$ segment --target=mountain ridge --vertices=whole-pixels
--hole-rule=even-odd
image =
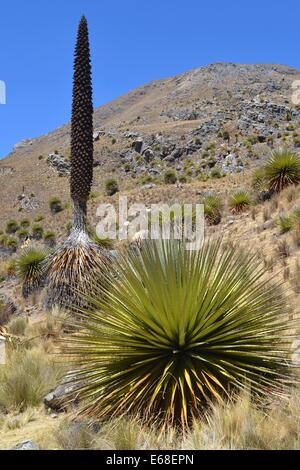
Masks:
[[[300,70],[288,66],[275,64],[239,64],[218,62],[166,78],[149,82],[94,110],[94,144],[95,166],[93,191],[99,195],[90,203],[93,212],[93,204],[106,199],[105,184],[107,179],[114,178],[118,181],[120,192],[128,195],[133,200],[149,201],[156,200],[197,199],[197,193],[207,189],[228,190],[232,185],[243,184],[250,170],[270,155],[273,149],[282,146],[300,147],[300,138],[296,131],[299,126],[300,109],[291,102],[293,81],[300,78]],[[68,123],[42,136],[17,144],[14,151],[0,161],[0,195],[2,203],[0,230],[5,228],[5,223],[8,218],[20,219],[27,210],[34,216],[40,214],[49,217],[49,200],[53,197],[59,197],[66,205],[70,201],[68,182],[70,149],[69,144],[70,127]],[[182,188],[172,185],[164,185],[163,175],[168,168],[176,172]],[[49,224],[62,224],[65,218],[71,219],[71,212],[69,208],[62,216],[58,214]],[[219,175],[227,175],[225,179],[215,179]],[[29,203],[23,204],[24,196]],[[29,200],[34,193],[34,202]]]
[[[219,72],[222,68],[226,71],[230,68],[239,72],[237,73],[264,70],[268,72],[276,72],[294,76],[300,76],[300,70],[290,66],[282,64],[243,64],[231,62],[217,62],[194,68],[176,75],[151,81],[139,86],[104,104],[95,108],[94,113],[94,124],[95,128],[100,127],[106,124],[110,117],[114,120],[111,125],[115,124],[114,117],[114,113],[118,113],[123,105],[132,107],[132,115],[139,110],[135,110],[133,100],[147,94],[150,89],[150,96],[152,100],[153,98],[151,91],[155,90],[157,94],[162,85],[168,85],[177,81],[192,80],[193,77],[199,78],[207,71],[213,75],[211,72]],[[32,142],[34,144],[54,135],[60,134],[67,139],[70,127],[70,123],[68,122],[44,134],[32,138],[28,138],[15,144],[14,150],[2,158],[2,162],[6,158],[10,156],[13,151],[24,147]],[[209,83],[211,88],[214,86],[212,79]],[[176,96],[177,89],[173,90]],[[158,100],[154,98],[154,102]],[[228,86],[228,81],[225,85]],[[180,85],[183,86],[182,82]]]

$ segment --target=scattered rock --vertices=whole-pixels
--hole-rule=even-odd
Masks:
[[[154,152],[150,149],[152,148],[147,148],[143,151],[143,155],[146,162],[148,163],[153,160],[154,156]]]
[[[17,143],[13,146],[13,151],[18,151],[18,150],[33,144],[33,141],[30,139],[26,139]]]
[[[237,155],[230,153],[225,157],[224,162],[223,162],[221,167],[224,172],[227,173],[231,173],[239,171],[242,171],[244,168],[243,164],[239,161],[238,163],[238,159]]]
[[[136,152],[140,153],[142,152],[143,142],[142,138],[139,138],[135,140],[132,143],[132,147]]]
[[[104,136],[105,135],[105,131],[102,129],[94,131],[93,135],[93,139],[94,141],[98,141],[100,137],[100,136]]]
[[[275,225],[273,220],[269,220],[265,222],[264,222],[261,227],[263,231],[264,230],[267,230],[273,228],[274,226]]]
[[[141,189],[146,190],[152,189],[152,188],[156,187],[156,184],[152,183],[148,183],[143,185],[142,185]]]
[[[34,441],[30,440],[27,440],[20,443],[19,443],[14,447],[10,450],[40,450],[39,447]]]
[[[136,132],[130,131],[125,132],[123,135],[125,138],[135,138],[139,137],[139,134]]]
[[[77,390],[80,386],[80,384],[73,384],[69,383],[67,378],[53,390],[44,397],[44,403],[46,407],[52,410],[57,411],[63,411],[70,406],[70,402],[66,403],[66,396],[71,393]],[[75,397],[72,403],[73,404],[79,403]]]
[[[70,174],[70,162],[67,161],[63,155],[54,153],[50,153],[48,156],[47,161],[50,167],[51,167],[57,171],[59,176],[66,176]]]
[[[9,175],[14,173],[15,171],[16,170],[12,167],[8,166],[1,166],[0,169],[0,176],[5,175]]]

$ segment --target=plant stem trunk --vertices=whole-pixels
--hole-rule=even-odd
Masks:
[[[82,201],[75,200],[73,201],[74,205],[74,213],[73,230],[84,232],[86,232],[87,209],[87,202],[86,200]]]

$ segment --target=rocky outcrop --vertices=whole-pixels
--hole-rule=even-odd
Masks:
[[[13,167],[7,166],[0,166],[0,176],[5,175],[3,176],[13,174],[15,171]]]
[[[18,200],[19,210],[21,210],[26,212],[30,212],[34,210],[39,207],[40,203],[37,198],[33,195],[25,195],[24,193],[18,196]]]
[[[47,161],[48,165],[55,170],[56,170],[59,176],[66,176],[70,174],[70,162],[66,160],[64,156],[60,154],[56,153],[50,153],[48,156]]]
[[[33,143],[34,142],[30,139],[26,139],[16,143],[13,147],[13,151],[17,151],[24,148],[24,147],[31,146]]]

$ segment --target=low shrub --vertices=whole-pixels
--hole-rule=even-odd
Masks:
[[[21,240],[25,240],[28,236],[29,234],[28,230],[24,228],[20,228],[16,233],[17,237]]]
[[[30,222],[29,219],[22,219],[20,223],[20,227],[26,229],[24,228],[28,228],[30,226]]]
[[[166,170],[164,174],[164,183],[167,184],[175,184],[177,180],[176,172],[170,169],[168,170]]]
[[[119,190],[118,184],[116,180],[114,179],[110,179],[106,181],[105,186],[106,195],[111,196],[112,196],[118,192]]]
[[[18,246],[18,240],[16,238],[12,237],[8,237],[6,244],[6,247],[13,252],[15,252],[17,250]]]
[[[216,167],[214,167],[211,171],[210,176],[212,177],[210,178],[215,178],[217,179],[222,177],[222,175],[220,169]]]
[[[34,217],[34,222],[38,223],[39,222],[43,221],[44,219],[45,218],[41,215],[38,215]]]
[[[50,247],[50,248],[55,246],[56,244],[56,240],[55,233],[51,231],[46,231],[44,235],[44,241],[47,246]]]
[[[50,209],[53,215],[54,214],[61,212],[63,210],[63,206],[61,201],[58,197],[54,197],[50,200],[49,205]]]
[[[9,220],[6,225],[6,233],[11,234],[15,234],[19,227],[18,224],[15,219],[14,221],[13,219],[11,220]]]
[[[277,224],[280,229],[281,234],[287,233],[288,232],[293,228],[294,222],[293,218],[287,215],[281,215],[278,220],[277,223]]]
[[[43,226],[39,224],[34,224],[32,227],[32,237],[36,240],[38,240],[42,239],[44,232]]]

